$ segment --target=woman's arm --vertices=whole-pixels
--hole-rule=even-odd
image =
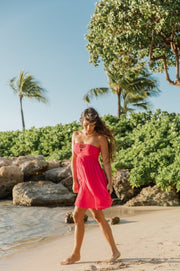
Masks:
[[[73,191],[74,193],[78,193],[79,187],[78,181],[77,178],[76,160],[77,156],[74,151],[75,135],[76,132],[74,132],[72,138],[72,158],[71,167],[73,179]]]
[[[107,186],[107,188],[110,194],[113,192],[112,179],[112,173],[110,161],[110,157],[108,149],[108,144],[107,140],[104,136],[100,138],[100,148],[103,162],[104,168],[108,183]]]

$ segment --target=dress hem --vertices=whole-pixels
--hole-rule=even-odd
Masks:
[[[82,207],[76,204],[75,205],[76,207],[84,209],[89,209],[102,210],[109,208],[113,205],[112,204],[108,206],[104,207],[95,207],[97,208],[93,207],[95,208],[91,207]]]

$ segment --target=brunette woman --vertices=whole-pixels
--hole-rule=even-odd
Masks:
[[[61,262],[62,265],[71,264],[80,260],[80,251],[84,235],[84,215],[89,208],[94,217],[99,224],[106,239],[112,251],[112,255],[109,261],[113,262],[120,257],[120,253],[116,246],[111,229],[103,214],[103,209],[110,207],[112,203],[111,194],[113,190],[112,185],[112,178],[110,161],[113,154],[115,144],[115,140],[111,132],[99,116],[96,110],[92,108],[88,108],[82,112],[80,120],[82,124],[83,129],[73,133],[72,140],[72,162],[73,184],[73,189],[74,193],[78,193],[75,203],[74,217],[75,227],[75,242],[73,252],[65,261]],[[101,166],[98,159],[101,152],[104,169],[104,171]]]

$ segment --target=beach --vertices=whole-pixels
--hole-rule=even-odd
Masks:
[[[121,253],[121,258],[113,264],[105,262],[111,256],[111,252],[107,243],[103,236],[97,223],[91,217],[89,222],[86,226],[86,230],[82,248],[81,261],[72,265],[61,266],[59,262],[65,259],[71,253],[73,246],[73,231],[60,237],[56,235],[47,240],[39,242],[39,244],[32,247],[24,247],[24,249],[13,255],[5,257],[0,260],[0,270],[7,271],[64,271],[68,270],[79,271],[92,271],[96,270],[103,271],[108,270],[145,271],[149,271],[153,270],[172,271],[180,270],[180,207],[131,207],[115,206],[104,211],[110,224],[110,218],[114,216],[119,216],[119,210],[121,209],[120,223],[116,225],[111,226],[116,243]],[[124,208],[124,216],[122,211]]]

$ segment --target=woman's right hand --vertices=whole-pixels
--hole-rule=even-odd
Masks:
[[[79,191],[79,185],[76,181],[76,183],[73,183],[73,187],[72,188],[74,193],[78,193]]]

